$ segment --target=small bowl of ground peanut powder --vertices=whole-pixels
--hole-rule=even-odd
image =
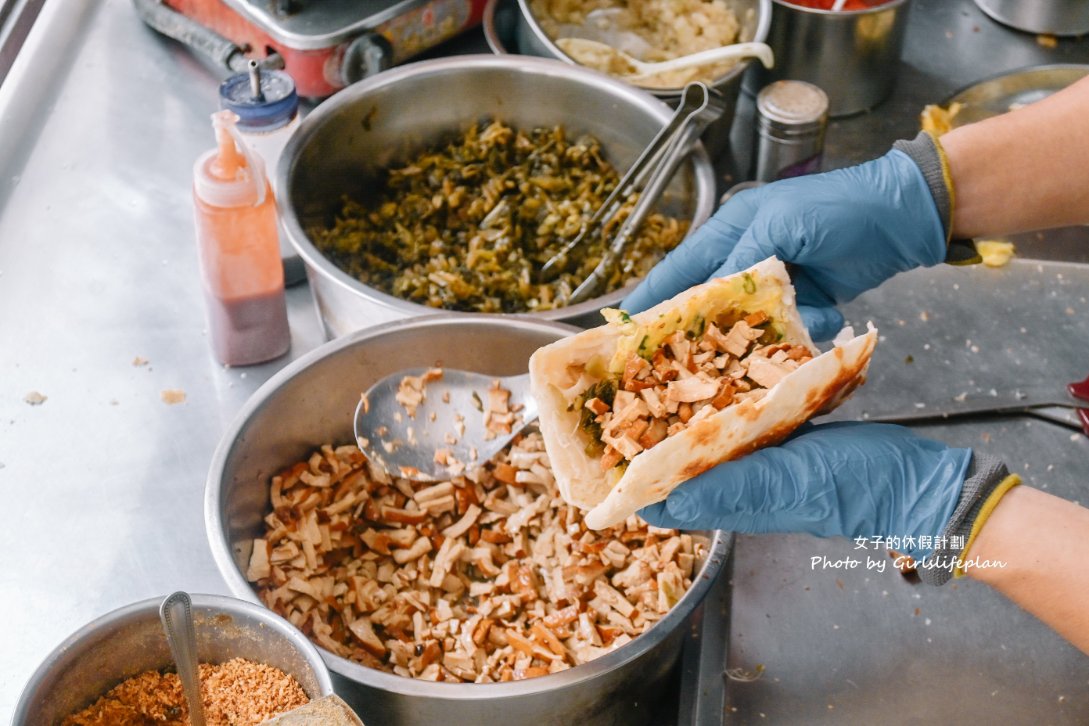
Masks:
[[[108,613],[80,629],[54,650],[31,677],[16,708],[13,724],[64,726],[133,726],[152,723],[168,726],[188,726],[188,709],[158,614],[162,597],[139,602]],[[329,673],[313,645],[291,624],[266,609],[238,599],[209,595],[192,595],[193,617],[196,631],[204,716],[208,726],[237,726],[257,724],[333,692]]]

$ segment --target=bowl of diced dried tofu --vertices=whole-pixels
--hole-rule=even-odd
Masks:
[[[651,527],[635,516],[609,530],[587,530],[580,511],[560,499],[539,434],[530,427],[491,463],[442,482],[413,482],[392,476],[366,460],[353,441],[352,418],[361,393],[382,377],[414,366],[444,366],[498,376],[523,373],[534,350],[578,330],[572,326],[520,316],[440,315],[408,319],[360,331],[326,344],[281,371],[254,394],[225,435],[213,459],[206,491],[206,524],[214,557],[232,592],[281,614],[311,638],[334,674],[338,690],[368,724],[474,724],[515,715],[522,724],[646,723],[655,693],[663,687],[681,651],[686,622],[723,566],[730,540],[724,532],[678,532]]]

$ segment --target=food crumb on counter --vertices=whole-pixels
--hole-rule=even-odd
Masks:
[[[1057,48],[1058,44],[1058,40],[1056,36],[1051,34],[1041,33],[1036,36],[1036,41],[1038,45],[1045,48],[1052,49]]]
[[[757,681],[764,675],[765,667],[763,664],[757,664],[752,671],[748,671],[741,667],[736,667],[725,670],[724,672],[728,679],[732,681],[748,683]]]
[[[275,667],[238,658],[219,664],[200,664],[201,698],[206,723],[210,726],[238,726],[256,724],[309,702],[308,698],[296,679]],[[70,715],[62,721],[62,726],[140,726],[147,723],[181,726],[189,723],[188,708],[180,680],[176,673],[161,673],[152,669],[120,683],[82,711]]]
[[[43,404],[47,399],[49,397],[35,390],[29,392],[25,395],[24,400],[28,405],[37,406]]]
[[[138,355],[132,360],[132,365],[135,367],[140,367],[148,365],[150,361]]]
[[[989,267],[1002,267],[1008,264],[1016,253],[1016,249],[1013,243],[1005,240],[976,240],[975,245],[976,249],[982,259],[982,263]]]
[[[184,390],[178,389],[164,389],[160,394],[161,400],[168,405],[173,405],[185,402],[186,398],[186,394]]]
[[[947,109],[934,104],[926,105],[920,115],[920,123],[922,130],[929,132],[935,136],[939,136],[953,129],[953,120],[962,108],[962,103],[951,103]]]

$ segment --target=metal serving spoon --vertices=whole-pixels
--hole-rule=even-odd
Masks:
[[[195,629],[192,617],[191,597],[184,590],[172,594],[165,598],[160,607],[160,617],[189,708],[189,719],[191,726],[205,726],[200,687]]]
[[[465,469],[471,471],[491,460],[522,430],[537,419],[537,404],[529,392],[529,374],[502,378],[462,370],[417,368],[404,370],[381,379],[362,395],[354,415],[354,429],[359,447],[367,457],[392,474],[415,480],[445,480]],[[516,415],[509,433],[492,433],[485,425],[485,415],[490,409],[490,391],[496,383],[510,393],[509,407]],[[411,415],[403,402],[398,400],[398,393],[407,377],[427,377],[428,371],[441,371],[441,378],[424,382],[422,386],[423,397]]]
[[[650,63],[641,61],[617,47],[594,40],[581,37],[565,37],[555,40],[558,47],[578,62],[590,65],[600,65],[602,59],[608,59],[610,71],[626,80],[633,81],[668,72],[730,60],[748,58],[758,58],[767,69],[774,66],[774,53],[768,44],[757,42],[739,43],[706,50],[664,61]],[[614,60],[630,68],[630,72],[622,73],[612,71],[617,65]]]

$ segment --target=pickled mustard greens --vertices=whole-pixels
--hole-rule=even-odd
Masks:
[[[561,308],[578,285],[597,265],[613,231],[628,215],[637,198],[633,196],[603,231],[569,255],[567,268],[548,284],[537,279],[540,267],[577,234],[616,185],[620,175],[605,159],[599,142],[588,135],[569,140],[561,126],[520,131],[495,120],[484,127],[474,126],[457,138],[425,152],[387,173],[382,195],[371,204],[345,198],[332,227],[309,230],[316,247],[343,271],[382,291],[413,302],[447,310],[513,313]],[[641,226],[624,259],[615,265],[605,288],[610,292],[643,275],[668,251],[682,241],[689,223],[653,211]]]

